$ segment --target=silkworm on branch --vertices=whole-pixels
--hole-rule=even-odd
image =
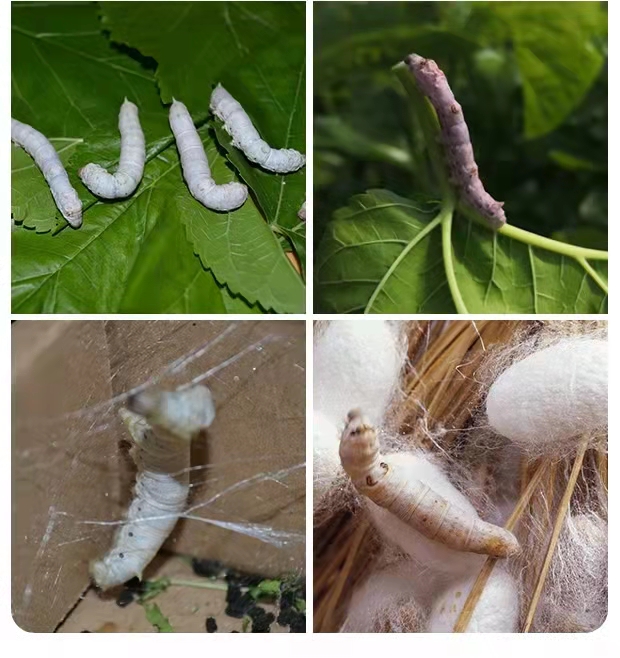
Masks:
[[[483,216],[492,228],[498,228],[507,222],[503,207],[504,203],[495,200],[485,189],[479,177],[470,137],[461,106],[456,100],[445,75],[434,61],[415,54],[405,57],[405,63],[413,75],[420,91],[427,96],[438,116],[446,158],[452,182],[457,188],[462,201]]]
[[[11,140],[26,151],[34,160],[48,184],[57,207],[63,216],[72,227],[77,228],[82,225],[82,204],[76,191],[70,183],[67,173],[54,148],[50,142],[43,134],[32,127],[11,118]]]
[[[209,209],[227,212],[240,207],[247,199],[248,191],[246,186],[238,182],[234,182],[218,185],[213,180],[203,144],[185,105],[173,99],[169,114],[169,122],[177,144],[184,178],[193,197]]]
[[[133,441],[132,455],[138,470],[134,494],[126,519],[116,534],[112,547],[102,559],[91,564],[91,574],[96,585],[103,590],[119,585],[136,576],[140,578],[145,568],[157,553],[186,509],[189,489],[190,448],[192,439],[212,423],[216,414],[210,390],[202,385],[190,389],[172,392],[142,392],[129,400],[129,410],[124,409],[120,412]]]
[[[519,551],[519,545],[515,537],[504,529],[471,516],[438,494],[424,481],[406,479],[397,464],[390,463],[390,458],[381,454],[376,431],[363,417],[359,410],[354,410],[349,413],[340,444],[340,456],[342,465],[358,492],[367,497],[377,505],[384,508],[428,538],[458,551],[470,552],[500,558],[509,557]]]
[[[92,163],[85,165],[79,172],[79,176],[86,187],[95,195],[107,199],[124,198],[132,194],[140,183],[143,175],[146,157],[145,138],[140,124],[137,106],[126,99],[120,108],[118,125],[121,137],[121,147],[119,164],[115,173],[111,174],[99,165]]]
[[[212,93],[210,104],[211,109],[216,116],[223,121],[225,130],[231,135],[233,145],[242,151],[250,161],[257,163],[264,169],[277,173],[288,173],[296,171],[305,165],[305,156],[294,149],[273,149],[261,138],[248,115],[242,107],[219,83]]]

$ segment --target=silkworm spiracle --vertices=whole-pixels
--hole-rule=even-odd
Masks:
[[[496,201],[485,189],[479,177],[471,140],[461,107],[456,100],[444,74],[435,62],[412,53],[404,60],[416,81],[418,88],[426,95],[436,111],[442,131],[442,139],[452,180],[458,188],[462,200],[486,219],[492,228],[498,228],[507,222],[502,202]]]
[[[488,555],[499,558],[509,557],[519,551],[519,545],[516,539],[510,532],[471,516],[449,502],[423,482],[408,480],[402,476],[397,464],[390,463],[389,455],[385,456],[381,454],[375,430],[362,416],[360,410],[352,410],[348,416],[348,421],[341,438],[340,449],[341,464],[359,493],[367,497],[379,506],[384,508],[428,538],[441,543],[455,550]]]
[[[82,225],[82,204],[76,191],[70,183],[67,173],[51,143],[43,134],[27,124],[11,119],[11,140],[25,150],[34,160],[48,184],[56,205],[63,216],[72,227],[77,228]]]
[[[145,138],[140,124],[137,105],[125,99],[119,113],[119,129],[121,137],[121,147],[119,164],[115,173],[111,174],[99,165],[92,163],[87,164],[78,172],[82,181],[91,192],[97,196],[108,199],[125,198],[133,193],[142,179],[146,156]]]
[[[218,211],[231,211],[243,205],[248,195],[248,191],[245,185],[235,182],[217,185],[213,179],[203,145],[189,113],[185,105],[179,101],[173,100],[169,114],[169,122],[177,143],[184,178],[193,197],[206,207]]]
[[[190,440],[211,423],[216,415],[210,391],[206,387],[198,386],[189,390],[176,392],[142,393],[129,401],[130,410],[122,409],[120,413],[131,434],[134,443],[132,454],[138,470],[133,500],[128,511],[126,521],[117,531],[112,547],[104,557],[91,565],[91,574],[96,585],[104,590],[119,585],[136,576],[140,578],[144,569],[157,553],[173,529],[179,517],[185,511],[189,489]]]
[[[211,109],[215,115],[224,122],[225,130],[231,135],[233,145],[242,151],[249,160],[258,164],[265,169],[277,173],[292,173],[305,165],[305,156],[294,149],[273,149],[262,139],[242,106],[219,83],[212,93],[210,104]]]

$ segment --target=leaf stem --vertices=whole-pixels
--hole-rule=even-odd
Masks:
[[[224,583],[206,581],[175,579],[169,579],[169,586],[178,586],[198,588],[214,590],[227,591],[228,585]]]
[[[499,233],[508,237],[529,245],[579,260],[579,258],[593,260],[608,260],[608,251],[585,248],[557,241],[547,237],[541,236],[511,225],[507,224],[496,231]]]
[[[467,314],[468,310],[465,304],[458,286],[453,260],[453,251],[451,237],[451,232],[454,207],[453,203],[448,203],[443,206],[441,213],[437,216],[441,218],[442,230],[442,250],[444,261],[446,277],[448,284],[457,312],[461,314]]]

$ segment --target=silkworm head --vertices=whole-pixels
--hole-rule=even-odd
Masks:
[[[53,193],[58,207],[62,209],[61,211],[63,216],[72,227],[77,228],[81,226],[82,222],[82,204],[79,198],[73,189],[69,189],[58,194],[57,193]]]
[[[368,469],[374,464],[378,457],[379,451],[379,445],[374,427],[370,425],[359,409],[354,409],[347,414],[347,423],[341,437],[339,452],[343,467],[354,482],[360,479],[365,481]]]
[[[210,426],[215,417],[215,408],[210,390],[203,386],[196,386],[187,390],[168,392],[146,391],[138,394],[129,399],[128,404],[129,409],[144,416],[151,425],[163,427],[172,433],[189,440],[202,429]]]

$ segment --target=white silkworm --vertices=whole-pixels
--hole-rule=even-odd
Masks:
[[[72,227],[77,228],[82,225],[82,204],[76,191],[70,183],[67,173],[51,143],[43,134],[29,125],[20,122],[11,118],[11,140],[25,150],[34,160],[48,184],[56,205],[63,216]]]
[[[211,424],[215,416],[215,410],[210,390],[202,385],[187,390],[171,392],[143,392],[128,401],[131,411],[121,409],[121,415],[129,430],[134,443],[132,454],[138,470],[133,499],[128,512],[126,521],[117,531],[112,547],[104,557],[91,565],[91,574],[96,585],[104,590],[119,585],[136,576],[140,578],[144,569],[158,552],[186,508],[189,488],[190,447],[192,438]]]
[[[458,187],[462,200],[484,217],[492,228],[498,228],[507,222],[502,202],[495,201],[486,191],[479,177],[470,136],[460,104],[456,100],[444,74],[435,62],[412,53],[404,61],[413,75],[420,90],[426,95],[436,111],[442,131],[442,138],[447,162],[453,183]]]
[[[125,198],[133,193],[142,179],[146,156],[145,140],[139,119],[137,106],[125,98],[120,110],[118,124],[121,137],[121,147],[119,164],[115,173],[111,174],[99,165],[92,163],[85,165],[79,172],[79,176],[88,189],[97,196],[107,199]]]
[[[603,430],[607,427],[608,415],[608,347],[607,340],[580,338],[562,340],[515,363],[500,375],[492,385],[487,398],[486,409],[489,422],[493,429],[528,451],[545,453],[561,447],[563,443],[584,434]]]
[[[489,578],[478,602],[465,632],[470,633],[513,633],[518,631],[519,607],[519,593],[517,585],[511,575],[500,567],[496,567]],[[427,631],[433,633],[448,633],[452,632],[476,579],[476,575],[449,586],[435,601],[429,618]]]
[[[305,200],[298,212],[298,216],[302,221],[306,221],[306,202]]]
[[[426,537],[456,550],[502,558],[510,556],[519,551],[519,544],[512,533],[469,514],[436,492],[425,481],[408,478],[397,461],[381,454],[375,429],[367,423],[359,410],[352,410],[348,416],[348,421],[341,438],[340,453],[342,465],[358,492],[390,512]]]
[[[294,149],[273,149],[262,139],[243,108],[219,83],[212,93],[210,104],[211,109],[216,116],[223,121],[225,130],[231,135],[233,145],[242,151],[250,161],[257,163],[264,169],[277,173],[288,173],[296,171],[305,165],[305,156]]]
[[[238,182],[234,182],[218,185],[213,180],[203,144],[185,105],[173,99],[169,114],[169,122],[177,144],[184,178],[193,197],[209,209],[227,212],[240,207],[247,199],[248,191],[246,186]]]

